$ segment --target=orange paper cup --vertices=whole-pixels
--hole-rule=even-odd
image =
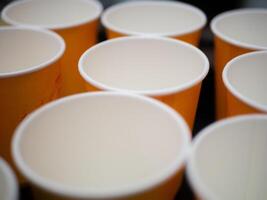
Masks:
[[[139,35],[144,35],[163,36],[170,37],[182,40],[197,46],[198,45],[202,30],[206,23],[206,16],[201,10],[191,5],[179,2],[163,1],[142,1],[138,2],[130,2],[117,4],[105,10],[101,18],[101,22],[106,29],[107,36],[109,39],[122,36]]]
[[[226,98],[227,96],[227,117],[236,115],[252,113],[267,113],[267,78],[266,80],[267,70],[266,64],[267,62],[267,51],[259,51],[255,52],[249,53],[236,57],[228,63],[224,69],[223,74],[223,79],[225,86],[227,89]]]
[[[46,0],[42,1],[30,0],[21,0],[19,1],[15,1],[6,6],[3,10],[2,17],[5,22],[12,25],[25,26],[31,26],[51,29],[55,31],[63,37],[66,43],[66,50],[62,62],[62,75],[63,87],[61,96],[65,96],[84,91],[84,84],[78,73],[77,64],[80,56],[85,50],[97,43],[97,39],[99,19],[102,10],[102,6],[97,0]]]
[[[18,124],[27,114],[43,104],[52,100],[58,97],[61,86],[60,64],[59,63],[64,52],[65,46],[63,39],[57,34],[47,30],[12,27],[1,27],[0,30],[0,99],[0,120],[1,124],[0,129],[0,155],[5,158],[8,162],[11,162],[10,146],[13,133],[14,130]]]
[[[211,23],[211,28],[215,36],[214,43],[215,41],[215,77],[216,99],[216,115],[218,119],[226,117],[226,89],[224,86],[222,79],[222,72],[227,62],[239,55],[249,52],[257,50],[262,50],[267,49],[267,28],[266,24],[267,18],[267,9],[238,9],[220,14],[213,19]]]
[[[91,48],[84,53],[80,59],[79,64],[79,70],[82,76],[87,83],[86,86],[89,91],[101,90],[125,92],[130,92],[150,96],[160,100],[166,103],[182,114],[191,128],[193,127],[202,81],[207,75],[209,68],[209,63],[207,57],[197,48],[185,42],[167,38],[156,38],[133,36],[113,39],[101,43]]]
[[[254,200],[264,200],[267,195],[266,185],[267,169],[266,149],[267,143],[267,115],[261,115],[245,115],[222,120],[211,125],[200,132],[194,140],[193,145],[188,160],[186,169],[190,184],[196,195],[202,200],[242,200],[247,199]]]
[[[63,200],[67,199],[78,200],[82,199],[91,200],[112,200],[116,199],[129,200],[141,200],[145,199],[154,200],[162,199],[169,200],[173,199],[181,183],[184,165],[190,142],[189,129],[182,117],[169,107],[156,100],[143,96],[110,92],[97,92],[76,95],[64,98],[46,105],[30,115],[22,122],[16,131],[13,141],[13,157],[18,168],[21,172],[32,185],[36,200]]]
[[[3,200],[18,200],[19,198],[19,194],[17,181],[15,176],[13,172],[7,163],[0,157],[0,199]]]

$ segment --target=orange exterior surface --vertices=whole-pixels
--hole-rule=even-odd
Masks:
[[[171,107],[181,114],[191,129],[192,131],[194,124],[195,116],[197,108],[200,93],[201,87],[201,83],[198,84],[181,92],[180,92],[165,96],[160,96],[155,98],[163,102]]]
[[[38,71],[32,72],[27,74],[4,78],[0,78],[0,124],[1,122],[0,131],[0,155],[11,164],[11,141],[14,131],[17,126],[27,114],[44,104],[57,98],[60,92],[61,86],[60,61],[58,61]]]
[[[62,81],[63,83],[61,96],[65,96],[70,95],[77,93],[85,92],[84,84],[83,80],[79,74],[78,69],[78,62],[80,57],[86,50],[92,46],[97,43],[97,39],[98,31],[99,20],[95,20],[93,21],[82,25],[64,29],[54,30],[56,32],[64,38],[66,45],[66,49],[62,61]]]
[[[215,50],[214,54],[215,58],[215,64],[214,62],[215,68],[215,89],[216,109],[216,118],[219,119],[225,118],[227,115],[226,91],[222,78],[222,73],[225,66],[229,61],[235,57],[245,53],[253,51],[253,50],[240,47],[236,46],[225,41],[215,36],[214,40],[215,46]]]
[[[190,88],[183,90],[183,91],[168,95],[154,97],[154,98],[159,100],[168,105],[174,109],[183,116],[188,125],[191,129],[192,131],[194,124],[195,116],[197,108],[200,93],[201,87],[202,82]],[[89,91],[98,91],[101,90],[97,88],[88,83],[86,83],[86,89]]]
[[[186,34],[177,36],[170,37],[172,38],[184,41],[191,44],[195,46],[198,46],[202,31],[202,29],[200,30]],[[113,30],[108,29],[106,30],[107,38],[110,39],[120,37],[126,36],[130,36],[128,35],[113,31]]]
[[[97,200],[95,199],[104,200],[155,200],[172,200],[174,199],[177,192],[181,185],[184,172],[184,169],[183,169],[165,182],[153,188],[142,193],[137,194],[135,195],[131,195],[127,197],[119,198],[84,198],[82,199],[93,200]],[[33,190],[34,196],[36,200],[81,200],[78,198],[70,198],[59,196],[55,194],[50,193],[34,186],[33,185]]]
[[[175,39],[181,40],[185,42],[189,43],[197,47],[199,46],[199,43],[202,32],[202,29],[191,33],[178,36],[172,37]]]
[[[265,113],[264,112],[257,109],[251,106],[234,96],[231,92],[227,90],[227,95],[226,93],[227,101],[227,117],[228,117],[245,114],[261,113]]]

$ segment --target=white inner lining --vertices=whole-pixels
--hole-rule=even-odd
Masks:
[[[142,33],[156,33],[161,34],[176,33],[176,34],[188,32],[199,29],[205,22],[205,17],[200,14],[200,11],[192,9],[191,7],[178,4],[171,2],[157,2],[135,3],[137,2],[123,5],[123,4],[112,11],[108,12],[105,17],[106,20],[112,27],[129,32]]]
[[[93,0],[91,4],[89,0],[27,0],[9,8],[5,14],[13,21],[20,24],[24,24],[37,26],[57,28],[57,26],[63,27],[64,26],[68,26],[86,21],[86,20],[90,20],[94,18],[99,14],[99,10]]]
[[[255,54],[252,56],[244,57],[233,63],[231,65],[227,72],[227,77],[230,83],[235,90],[243,96],[249,99],[254,101],[258,104],[265,106],[267,106],[267,81],[266,77],[267,73],[267,52],[263,54]]]
[[[103,192],[128,186],[137,185],[152,178],[168,168],[175,160],[184,147],[183,139],[179,129],[181,128],[173,118],[166,112],[140,100],[127,98],[122,96],[109,97],[105,96],[95,96],[97,97],[84,98],[68,101],[63,104],[52,107],[36,117],[24,130],[26,132],[21,139],[20,146],[23,159],[34,172],[44,178],[59,184],[70,187],[82,189],[88,188]]]
[[[8,200],[9,195],[10,196],[9,192],[10,188],[8,188],[7,182],[6,178],[7,179],[6,175],[5,175],[3,170],[0,167],[0,199],[3,200]],[[0,161],[1,162],[1,159]],[[3,163],[0,163],[1,164]]]
[[[248,45],[254,45],[267,48],[267,12],[256,12],[250,11],[252,12],[246,11],[248,12],[241,12],[227,16],[226,16],[221,19],[217,21],[216,26],[217,29],[220,33],[233,40],[244,43]]]
[[[253,199],[262,200],[266,199],[267,193],[266,187],[267,173],[266,147],[267,145],[267,131],[266,120],[246,120],[248,121],[239,122],[231,125],[223,126],[223,128],[218,128],[200,143],[196,152],[196,168],[201,181],[218,199],[237,200],[249,200]]]
[[[170,41],[144,38],[140,39],[122,40],[99,46],[87,54],[82,64],[85,72],[89,77],[95,81],[110,87],[122,89],[138,91],[151,90],[157,90],[181,86],[199,78],[203,73],[205,65],[205,61],[202,56],[191,47],[174,43]]]
[[[0,29],[0,58],[1,64],[0,69],[0,73],[10,73],[28,69],[32,68],[49,61],[57,56],[61,50],[61,43],[54,37],[46,33],[27,29]]]

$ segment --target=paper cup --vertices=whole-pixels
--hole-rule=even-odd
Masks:
[[[223,79],[225,86],[227,89],[226,98],[227,96],[227,117],[236,115],[252,113],[267,113],[267,81],[266,77],[267,73],[267,69],[266,65],[267,61],[267,51],[258,51],[256,52],[248,53],[237,57],[229,62],[224,69],[223,74]]]
[[[76,95],[62,99],[47,105],[33,113],[22,122],[16,131],[13,141],[13,157],[18,168],[21,172],[37,190],[34,190],[36,199],[71,199],[75,200],[81,199],[94,200],[103,199],[107,200],[114,199],[151,199],[149,200],[160,199],[172,200],[181,182],[184,163],[190,142],[189,129],[182,117],[169,107],[153,99],[138,95],[109,92],[96,92]]]
[[[27,114],[45,103],[55,99],[58,97],[61,86],[60,61],[65,49],[65,45],[63,39],[57,34],[47,30],[12,27],[1,27],[0,30],[0,99],[0,120],[1,124],[0,129],[0,155],[5,158],[8,162],[11,162],[10,146],[13,133],[14,130],[18,124]]]
[[[27,26],[31,26],[51,29],[55,31],[63,37],[66,43],[66,51],[63,58],[62,71],[63,87],[61,96],[64,96],[85,91],[83,81],[80,77],[78,72],[77,65],[80,56],[85,50],[97,43],[97,33],[100,13],[102,12],[102,6],[97,0],[47,0],[43,1],[29,0],[21,0],[19,1],[15,1],[7,5],[2,12],[2,17],[5,22],[12,25]]]
[[[6,162],[1,158],[0,159],[0,199],[3,200],[18,200],[18,189],[17,182],[15,176],[13,172]]]
[[[86,87],[88,91],[101,90],[125,92],[138,93],[136,94],[147,95],[159,99],[172,107],[184,117],[191,128],[193,127],[202,81],[208,73],[209,67],[209,63],[207,57],[197,48],[187,43],[172,39],[166,38],[154,38],[133,36],[113,39],[103,42],[91,48],[84,53],[80,59],[79,64],[79,70],[82,76],[87,83]]]
[[[206,16],[201,10],[191,5],[179,2],[165,1],[139,1],[137,2],[130,2],[117,4],[105,10],[101,18],[101,21],[106,30],[107,36],[109,39],[117,37],[135,35],[151,35],[171,37],[185,41],[196,46],[198,45],[202,30],[206,23]]]
[[[266,185],[267,169],[266,151],[267,141],[267,115],[246,115],[227,119],[226,119],[212,125],[200,132],[194,140],[193,147],[188,160],[187,169],[187,174],[191,185],[197,196],[202,200],[238,200],[251,199],[264,200],[267,195]]]
[[[267,18],[267,9],[238,9],[220,14],[213,19],[211,23],[211,29],[215,36],[214,40],[215,44],[215,77],[216,99],[216,115],[218,119],[226,117],[226,89],[224,86],[222,79],[222,72],[227,62],[239,55],[249,52],[257,50],[262,50],[267,49],[267,28],[266,24]]]

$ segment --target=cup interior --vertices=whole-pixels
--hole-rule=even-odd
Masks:
[[[236,10],[223,13],[219,15],[212,20],[211,26],[214,33],[221,38],[227,41],[236,45],[244,47],[250,49],[267,49],[267,28],[266,24],[267,18],[267,9],[239,9],[241,10]]]
[[[85,80],[99,88],[106,90],[125,90],[145,94],[152,94],[168,91],[183,89],[199,82],[205,77],[208,71],[208,61],[205,55],[198,49],[190,45],[173,39],[137,37],[126,37],[124,38],[115,39],[101,43],[85,52],[81,58],[79,63],[79,67],[81,74]]]
[[[116,31],[124,33],[128,35],[137,34],[147,34],[170,35],[177,35],[194,31],[198,30],[204,26],[206,22],[206,18],[204,13],[200,10],[190,5],[182,3],[168,1],[166,2],[145,1],[143,2],[130,2],[118,4],[107,9],[104,13],[102,17],[102,21],[103,25]]]
[[[267,87],[267,79],[266,77],[267,73],[267,69],[266,65],[267,61],[267,51],[260,52],[255,52],[246,54],[238,57],[230,62],[226,67],[224,73],[224,81],[226,86],[230,89],[232,93],[240,99],[247,102],[251,105],[265,110],[267,111],[267,93],[266,95]]]
[[[2,159],[0,157],[0,199],[3,200],[17,200],[18,196],[18,192],[17,183],[14,175],[7,163]]]
[[[46,66],[50,63],[54,62],[63,54],[65,46],[62,38],[56,34],[49,31],[33,29],[21,28],[16,28],[7,27],[3,28],[0,28],[0,58],[1,62],[0,73],[0,77],[3,76],[3,77],[20,73],[28,72],[36,70]]]
[[[26,0],[10,3],[3,11],[2,15],[3,19],[8,23],[15,25],[28,25],[42,27],[52,29],[56,29],[65,28],[82,24],[96,19],[100,14],[102,10],[102,5],[96,0],[46,0],[44,1]]]
[[[103,195],[109,197],[116,194],[120,195],[126,193],[142,190],[166,179],[181,169],[189,140],[188,128],[185,123],[175,112],[164,105],[152,99],[124,94],[98,93],[79,95],[63,99],[44,107],[33,114],[23,123],[17,131],[13,142],[14,158],[19,168],[26,177],[40,186],[58,193],[89,197]]]
[[[195,141],[189,164],[189,175],[192,184],[197,191],[196,191],[202,199],[227,199],[231,200],[258,199],[264,199],[267,194],[266,188],[267,166],[266,154],[267,136],[267,118],[265,115],[261,116],[249,116],[234,118],[220,122],[204,130]]]

